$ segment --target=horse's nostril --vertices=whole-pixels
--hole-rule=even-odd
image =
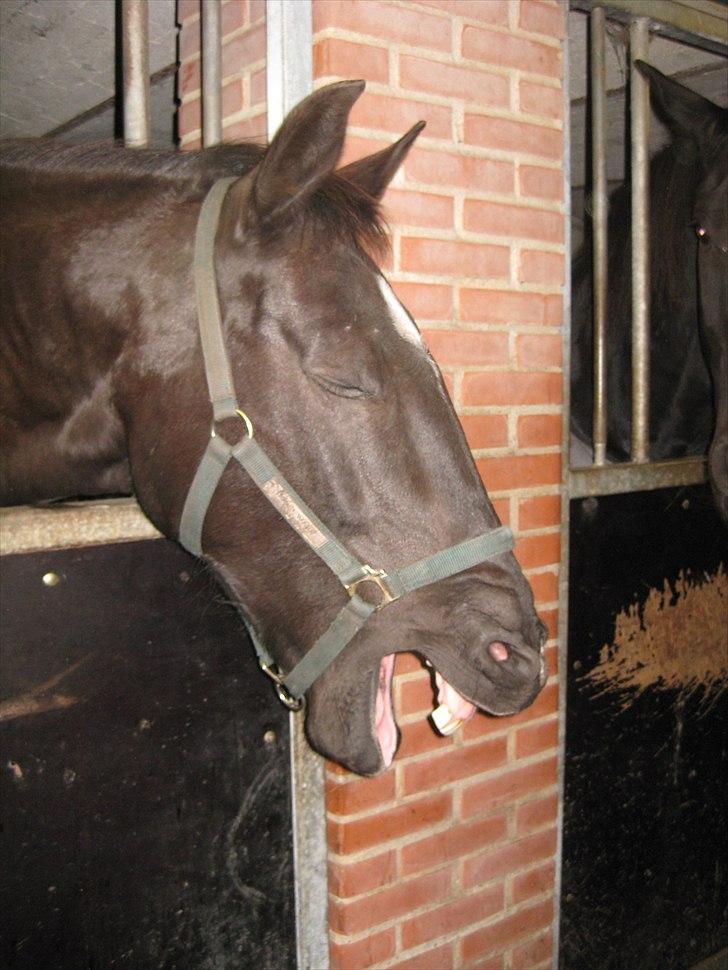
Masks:
[[[507,646],[503,643],[499,641],[494,641],[488,646],[488,650],[492,658],[499,662],[505,662],[509,657],[509,651]]]

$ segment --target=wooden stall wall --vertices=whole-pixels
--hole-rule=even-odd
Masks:
[[[441,366],[481,472],[500,515],[517,535],[516,553],[534,589],[540,614],[551,630],[547,656],[551,678],[533,708],[512,719],[477,716],[456,738],[438,738],[426,719],[434,704],[429,676],[414,657],[398,657],[394,699],[403,739],[392,770],[373,780],[361,780],[332,765],[327,770],[331,967],[484,968],[514,970],[551,966],[557,812],[557,720],[556,643],[560,535],[562,290],[564,273],[562,5],[552,0],[313,0],[315,85],[351,76],[367,79],[367,90],[353,109],[344,162],[389,144],[420,118],[428,125],[384,200],[393,244],[384,268]],[[264,135],[265,4],[252,0],[223,2],[225,141]],[[182,0],[180,133],[184,147],[199,144],[198,1]]]

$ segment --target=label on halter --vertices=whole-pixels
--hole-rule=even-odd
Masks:
[[[328,542],[327,538],[298,505],[288,491],[275,479],[271,479],[260,487],[269,500],[285,519],[313,549],[318,549]]]

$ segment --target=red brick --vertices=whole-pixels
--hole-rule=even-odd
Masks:
[[[486,883],[534,863],[551,857],[555,851],[557,834],[555,827],[522,838],[502,846],[490,847],[483,852],[464,861],[462,868],[462,885],[467,889]]]
[[[395,882],[398,876],[396,854],[394,850],[389,851],[354,863],[329,863],[329,892],[342,899],[357,896],[370,891],[383,888]]]
[[[548,46],[539,42],[510,34],[498,33],[467,24],[463,29],[462,40],[462,52],[464,58],[501,67],[508,67],[550,77],[561,77],[561,62],[560,49],[555,46]]]
[[[508,0],[470,0],[418,0],[419,4],[437,8],[455,16],[460,16],[470,19],[504,26],[508,25]]]
[[[465,114],[465,143],[491,149],[523,153],[529,155],[558,160],[562,158],[563,144],[561,131],[551,128],[524,122],[473,114]]]
[[[263,69],[252,73],[250,81],[250,97],[251,105],[254,106],[265,103],[267,98],[267,86],[266,71]]]
[[[519,504],[519,513],[518,522],[520,531],[525,531],[559,525],[561,500],[559,495],[548,495],[523,500]]]
[[[521,0],[519,20],[519,26],[524,30],[559,39],[563,38],[565,29],[564,16],[564,9],[560,4],[546,3],[541,0]]]
[[[547,796],[535,799],[519,806],[516,812],[516,832],[520,835],[526,834],[542,828],[547,825],[552,826],[556,824],[558,808],[558,795],[554,793]]]
[[[265,18],[266,14],[266,6],[267,0],[248,0],[249,4],[249,20],[251,24],[255,24],[256,22]]]
[[[428,713],[434,708],[434,700],[433,687],[429,677],[422,676],[415,679],[403,682],[399,685],[400,697],[398,712],[402,717],[417,713]]]
[[[492,778],[473,784],[464,790],[462,798],[462,817],[466,818],[492,811],[498,807],[539,791],[556,783],[557,759],[554,755],[531,765],[518,767],[498,774]]]
[[[232,0],[221,5],[221,32],[223,37],[245,26],[248,22],[248,12],[245,0]]]
[[[510,205],[480,200],[465,200],[463,215],[464,229],[474,232],[517,238],[534,239],[547,242],[562,242],[564,234],[564,218],[560,213],[535,209],[531,207]]]
[[[177,17],[180,23],[186,20],[199,15],[200,7],[200,0],[178,0],[177,7]]]
[[[492,448],[506,447],[508,443],[508,427],[506,415],[461,415],[460,419],[470,448],[474,450]]]
[[[396,662],[395,666],[396,674],[403,674],[423,671],[425,668],[422,660],[414,654],[410,653],[400,653],[396,655]]]
[[[542,609],[539,613],[539,617],[543,622],[547,629],[547,636],[549,640],[557,638],[558,632],[558,609],[544,610]]]
[[[242,66],[248,67],[255,62],[264,59],[266,54],[266,41],[265,24],[261,24],[248,30],[222,43],[222,78],[239,74]]]
[[[551,861],[514,877],[512,884],[512,902],[517,905],[532,897],[541,895],[554,890],[555,868],[555,862]]]
[[[510,83],[507,77],[489,73],[472,68],[459,66],[408,55],[400,55],[400,87],[410,90],[473,102],[490,107],[508,108],[510,104]]]
[[[360,970],[377,965],[393,956],[396,948],[395,929],[392,927],[379,933],[367,935],[358,941],[347,943],[330,942],[330,970]]]
[[[329,844],[332,850],[338,854],[347,854],[383,844],[406,835],[411,835],[444,821],[452,816],[452,794],[448,792],[436,792],[430,795],[407,802],[363,818],[346,822],[329,822]]]
[[[552,295],[545,298],[545,306],[546,310],[545,317],[545,323],[548,325],[559,325],[563,324],[563,301],[561,296],[557,295]]]
[[[509,194],[513,192],[514,182],[514,167],[512,162],[496,160],[448,152],[417,148],[409,154],[405,164],[405,171],[407,178],[417,182],[458,187],[476,188],[480,192],[492,192],[500,194]]]
[[[560,253],[524,250],[520,253],[519,268],[519,282],[526,283],[541,284],[552,286],[562,285],[564,281],[564,256]]]
[[[507,749],[505,738],[494,738],[478,744],[460,748],[441,755],[434,755],[427,759],[403,767],[403,790],[406,795],[431,789],[435,778],[439,789],[453,781],[487,771],[506,763]]]
[[[517,420],[517,439],[519,448],[538,448],[554,446],[561,444],[562,428],[562,419],[560,414],[535,414],[519,416]],[[533,525],[529,528],[538,527]]]
[[[181,133],[188,134],[201,128],[201,103],[198,97],[179,106],[178,111],[178,124]]]
[[[198,57],[193,60],[188,60],[181,65],[178,73],[179,83],[179,97],[183,98],[195,92],[200,90],[200,62]]]
[[[423,839],[405,846],[401,851],[402,874],[409,875],[477,851],[485,845],[501,841],[506,837],[508,829],[508,821],[505,814],[492,816],[469,823],[455,825],[446,831]]]
[[[328,77],[349,78],[354,71],[357,78],[387,84],[389,77],[389,57],[386,49],[366,44],[359,44],[337,38],[323,38],[315,43],[313,51],[313,59],[314,77]]]
[[[451,873],[447,870],[440,870],[429,874],[398,883],[391,887],[346,903],[330,900],[329,911],[331,928],[335,931],[344,934],[354,934],[412,912],[437,900],[449,897],[451,888]]]
[[[504,498],[502,499],[492,499],[491,502],[500,522],[505,525],[510,525],[510,502],[508,498]]]
[[[523,334],[518,336],[516,341],[517,363],[520,368],[536,368],[541,369],[549,367],[560,367],[562,359],[562,338],[560,334]]]
[[[179,56],[181,63],[196,54],[200,52],[201,30],[201,26],[198,18],[182,25],[179,37]]]
[[[561,169],[552,169],[539,166],[521,165],[519,169],[519,192],[523,196],[559,201],[563,199],[564,176]]]
[[[558,742],[558,721],[554,718],[546,722],[519,728],[516,734],[516,742],[515,753],[517,758],[527,758],[548,749],[556,747]]]
[[[450,19],[421,11],[403,8],[399,3],[382,0],[369,0],[365,3],[354,3],[349,0],[315,0],[313,7],[313,27],[314,33],[330,27],[338,27],[348,31],[372,36],[380,43],[385,39],[428,49],[450,52],[452,44]]]
[[[415,320],[439,320],[448,319],[452,316],[453,304],[452,286],[411,282],[390,281],[395,292]]]
[[[399,227],[408,226],[450,229],[453,224],[453,201],[451,197],[407,190],[389,188],[384,199],[384,215],[390,223]]]
[[[223,121],[223,140],[227,142],[254,141],[260,144],[265,144],[267,140],[266,125],[266,116],[263,111],[248,117],[244,117],[228,124]]]
[[[460,292],[461,321],[468,322],[490,324],[541,324],[545,323],[546,307],[545,298],[539,294],[492,290],[462,288]]]
[[[449,943],[438,947],[429,949],[425,952],[390,965],[387,970],[450,970],[455,966],[454,949],[454,943]]]
[[[453,932],[494,915],[503,909],[504,897],[503,886],[499,884],[477,893],[466,896],[403,922],[401,930],[402,944],[405,948],[411,948],[442,935]]]
[[[515,555],[522,569],[526,569],[559,563],[561,545],[559,532],[549,533],[550,534],[531,536],[522,536],[517,539]]]
[[[423,339],[437,362],[442,367],[465,365],[469,366],[507,364],[509,359],[508,334],[493,332],[465,331],[426,330],[423,334]]]
[[[534,599],[537,606],[542,604],[555,602],[558,598],[559,594],[558,581],[558,575],[554,572],[547,571],[535,574],[531,574],[527,578],[533,593]]]
[[[553,970],[552,956],[553,946],[553,938],[551,930],[547,930],[534,939],[514,949],[512,955],[511,966],[520,970]]]
[[[494,492],[517,488],[530,488],[536,486],[559,484],[561,474],[561,460],[559,454],[534,456],[526,455],[495,458],[481,458],[476,460],[476,465],[487,490]]]
[[[553,900],[547,900],[508,916],[497,922],[463,937],[461,945],[463,959],[467,964],[492,951],[504,949],[520,941],[525,937],[549,925],[553,917]],[[526,970],[520,966],[518,970]]]
[[[397,756],[400,760],[429,751],[449,749],[454,745],[454,738],[444,738],[437,734],[429,721],[425,720],[414,723],[400,726],[402,738]]]
[[[402,134],[422,119],[427,122],[427,136],[433,138],[452,138],[452,115],[450,107],[415,101],[365,91],[354,105],[349,119],[351,126],[382,130],[398,135]]]
[[[221,91],[222,99],[222,117],[226,118],[238,113],[244,108],[244,91],[242,78],[237,77],[224,84]]]
[[[523,80],[519,83],[519,105],[521,112],[540,116],[555,120],[561,120],[563,113],[563,91],[561,87],[553,87]]]
[[[463,377],[461,392],[463,405],[470,406],[556,404],[561,403],[562,379],[560,373],[508,371],[496,374],[485,372],[466,373]]]
[[[407,237],[403,237],[400,244],[401,259],[400,263],[402,270],[437,275],[449,275],[457,277],[507,278],[510,271],[510,248],[492,245],[469,243],[463,241]]]
[[[395,786],[393,773],[389,772],[373,778],[355,778],[347,782],[337,782],[327,779],[326,786],[326,806],[328,811],[340,815],[351,815],[394,800],[395,794]]]

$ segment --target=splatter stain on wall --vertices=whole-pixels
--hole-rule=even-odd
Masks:
[[[722,562],[716,572],[696,581],[682,571],[672,586],[666,579],[661,590],[652,587],[643,603],[636,602],[616,615],[613,642],[601,648],[598,663],[585,678],[603,690],[624,692],[624,703],[629,704],[648,688],[676,691],[685,697],[701,690],[708,702],[728,686],[728,576]]]

